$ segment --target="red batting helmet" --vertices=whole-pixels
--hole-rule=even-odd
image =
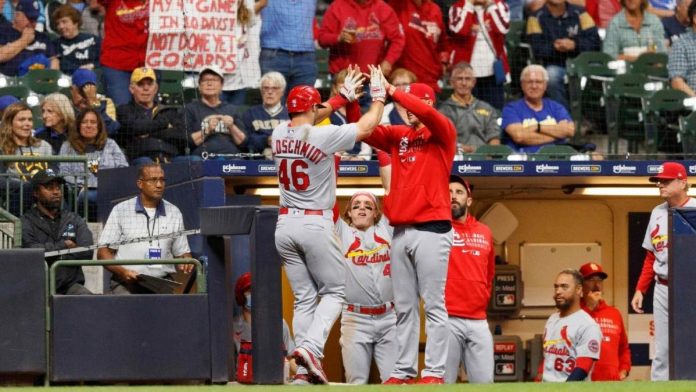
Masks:
[[[308,111],[315,105],[321,106],[321,96],[317,89],[313,87],[305,85],[301,85],[293,88],[288,92],[287,103],[288,113],[298,113]]]
[[[240,276],[236,282],[235,289],[235,297],[236,303],[240,306],[244,306],[246,299],[244,293],[251,288],[251,275],[248,271]]]

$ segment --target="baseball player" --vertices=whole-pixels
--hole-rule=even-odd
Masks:
[[[491,288],[495,272],[495,255],[491,231],[486,225],[479,222],[467,211],[473,202],[470,184],[459,176],[450,176],[449,185],[454,236],[449,262],[445,292],[445,298],[449,319],[450,335],[445,379],[447,383],[456,383],[460,363],[464,363],[469,383],[492,383],[494,375],[494,361],[493,338],[488,325],[486,309],[490,298]]]
[[[395,332],[396,316],[394,309],[391,275],[391,244],[393,229],[381,212],[375,196],[368,192],[357,192],[352,197],[341,219],[336,224],[337,232],[341,240],[346,269],[345,296],[346,304],[343,308],[341,319],[341,336],[340,341],[345,372],[347,382],[353,384],[366,384],[368,380],[373,356],[379,370],[382,382],[387,381],[396,359],[397,345]]]
[[[549,382],[582,381],[586,379],[591,370],[594,363],[600,356],[600,344],[602,337],[600,327],[586,312],[581,309],[580,300],[582,296],[583,277],[578,270],[567,269],[559,273],[554,284],[554,299],[558,311],[550,316],[545,327],[543,339],[543,354],[542,381]]]
[[[291,354],[299,366],[295,381],[324,384],[328,382],[321,365],[325,341],[333,324],[341,311],[344,300],[344,285],[345,279],[343,259],[335,232],[332,208],[335,202],[336,175],[334,168],[334,152],[348,149],[371,133],[381,117],[386,94],[382,80],[381,69],[372,67],[371,72],[371,89],[373,102],[368,111],[358,122],[341,126],[330,125],[318,127],[313,125],[327,116],[337,107],[336,100],[347,101],[339,95],[322,105],[317,89],[309,86],[297,86],[289,92],[287,100],[288,111],[291,120],[276,127],[272,134],[272,150],[277,169],[280,193],[280,210],[275,235],[275,243],[295,296],[293,324],[297,349]],[[358,99],[357,89],[362,80],[359,72],[351,69],[342,89],[351,100]]]
[[[452,224],[447,180],[450,173],[455,150],[455,129],[451,122],[434,108],[435,94],[430,86],[420,83],[411,84],[407,92],[399,90],[384,80],[388,92],[393,100],[407,109],[410,125],[380,125],[366,140],[370,145],[383,151],[391,156],[390,192],[385,198],[385,213],[394,228],[394,236],[392,244],[392,281],[395,288],[394,295],[397,320],[398,358],[390,377],[384,384],[412,384],[418,374],[418,351],[420,330],[419,298],[423,298],[426,315],[426,332],[425,365],[419,382],[426,384],[439,384],[444,382],[445,367],[448,343],[448,330],[447,313],[444,302],[444,291],[447,267],[452,240]]]
[[[629,374],[631,367],[631,354],[622,316],[618,309],[607,304],[602,298],[603,281],[608,277],[599,264],[593,263],[585,263],[579,270],[583,277],[583,297],[581,301],[581,306],[597,323],[600,327],[603,337],[601,345],[601,354],[599,359],[595,364],[591,376],[592,381],[613,381],[624,380]]]
[[[642,246],[647,251],[644,263],[631,304],[632,308],[638,313],[643,313],[643,295],[648,289],[654,279],[656,283],[653,298],[653,313],[655,329],[655,351],[651,369],[651,380],[656,381],[669,380],[668,319],[668,252],[669,245],[668,236],[668,209],[676,207],[696,207],[696,201],[687,195],[688,187],[686,170],[682,164],[675,162],[664,162],[660,174],[650,177],[650,181],[656,183],[661,197],[665,202],[655,207],[652,211]]]

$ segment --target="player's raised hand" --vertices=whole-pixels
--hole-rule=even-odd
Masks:
[[[345,78],[343,85],[340,90],[339,93],[350,102],[353,102],[360,98],[362,94],[361,86],[365,79],[358,68],[349,65],[348,69],[348,73]]]
[[[387,90],[385,86],[386,80],[379,66],[368,65],[370,72],[370,93],[373,101],[379,101],[383,103],[386,101]]]

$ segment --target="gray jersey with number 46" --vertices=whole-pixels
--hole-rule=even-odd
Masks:
[[[283,123],[274,129],[272,136],[272,149],[278,175],[280,194],[280,206],[301,209],[325,210],[333,208],[335,202],[336,182],[336,176],[334,168],[334,153],[350,149],[354,146],[358,129],[356,124],[316,126],[304,125],[292,128],[289,123]]]

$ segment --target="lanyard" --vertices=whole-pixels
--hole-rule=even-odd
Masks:
[[[146,214],[147,220],[147,221],[146,225],[148,233],[149,244],[152,245],[152,242],[154,238],[155,229],[156,227],[156,223],[158,216],[156,212],[154,217],[152,220],[153,224],[152,225],[152,230],[150,227],[150,218],[146,211],[145,216]]]

